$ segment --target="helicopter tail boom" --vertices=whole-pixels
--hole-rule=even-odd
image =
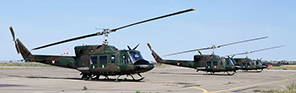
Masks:
[[[149,43],[147,43],[147,44],[149,48],[152,53],[152,55],[157,62],[162,62],[164,60],[153,50],[152,49]]]

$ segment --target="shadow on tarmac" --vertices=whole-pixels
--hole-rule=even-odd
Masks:
[[[9,75],[9,77],[13,77],[26,78],[36,78],[51,79],[69,79],[74,80],[89,81],[98,81],[111,82],[143,82],[145,81],[137,80],[129,79],[125,78],[123,79],[119,79],[116,81],[116,79],[109,79],[103,78],[105,79],[90,80],[84,80],[80,78],[72,78],[58,77],[50,77],[36,76],[23,76],[13,75]],[[0,86],[1,88],[1,84]]]

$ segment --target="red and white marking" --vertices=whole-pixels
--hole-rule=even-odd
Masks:
[[[52,64],[55,64],[55,60],[52,60]]]
[[[64,52],[60,55],[64,55],[67,54],[68,55],[70,53],[66,52]]]

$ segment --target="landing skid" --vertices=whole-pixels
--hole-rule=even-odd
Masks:
[[[87,74],[81,73],[82,77],[80,78],[83,80],[99,80],[100,76],[101,75]],[[118,77],[114,80],[117,81],[121,80],[130,81],[140,81],[144,79],[146,77],[142,77],[142,75],[138,73],[138,75],[142,78],[138,79],[135,79],[133,75],[129,74],[128,76],[127,74],[127,77],[130,76],[132,77],[132,80],[129,80],[125,78],[126,79],[120,79],[118,78],[122,75],[118,75]],[[108,77],[108,76],[104,75],[105,76],[104,80],[113,80]]]
[[[229,75],[230,76],[235,74],[237,72],[235,71],[223,71],[225,72],[221,75]],[[204,74],[207,75],[215,75],[215,72],[208,71]],[[218,75],[217,73],[216,75]]]
[[[140,73],[137,74],[142,78],[138,79],[136,79],[132,76],[134,75],[128,74],[130,75],[126,75],[128,76],[126,77],[131,76],[133,81],[140,81],[144,79],[146,77],[142,77]],[[122,75],[119,75],[116,79],[115,81],[118,81],[120,76]],[[126,78],[125,80],[127,80]]]

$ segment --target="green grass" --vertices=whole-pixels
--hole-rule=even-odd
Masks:
[[[193,87],[196,86],[201,86],[199,85],[185,85],[181,88]]]
[[[267,93],[296,93],[296,84],[292,83],[293,84],[286,85],[284,89],[281,91],[279,89],[275,90],[276,89],[264,90],[257,89],[252,91],[254,92]]]
[[[296,70],[296,67],[285,67],[275,66],[273,67],[269,67],[266,69],[273,70]]]
[[[235,84],[237,82],[231,82],[230,81],[227,83],[223,85]]]
[[[84,85],[83,90],[87,90],[87,87],[85,86]]]
[[[293,83],[285,86],[285,90],[280,92],[283,93],[296,93],[296,84]]]
[[[172,92],[172,90],[167,90],[167,92]]]
[[[263,90],[257,89],[252,91],[254,92],[267,93],[279,93],[279,91],[277,90],[272,89],[268,90]]]
[[[138,90],[136,90],[136,93],[142,93]]]

